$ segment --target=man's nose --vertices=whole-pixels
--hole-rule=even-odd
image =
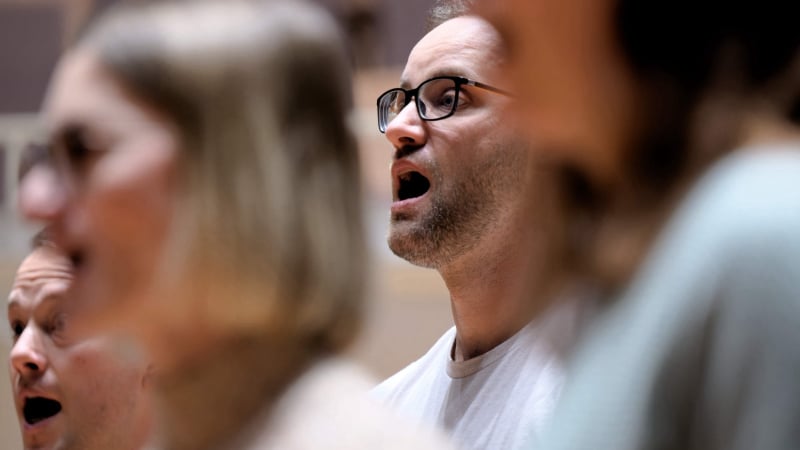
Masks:
[[[14,371],[24,378],[32,378],[40,376],[45,373],[48,367],[48,361],[39,330],[35,326],[31,325],[25,328],[12,347],[10,355],[10,362]]]
[[[425,144],[427,137],[424,121],[419,116],[415,102],[411,100],[387,126],[385,134],[388,140],[391,142],[395,149],[399,149],[409,146],[421,146]]]
[[[68,188],[55,169],[46,164],[40,164],[32,169],[20,182],[18,202],[20,210],[27,219],[40,222],[51,223],[63,213],[67,198]]]

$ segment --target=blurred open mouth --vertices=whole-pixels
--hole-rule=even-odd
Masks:
[[[23,415],[25,422],[29,425],[34,425],[52,417],[60,413],[62,409],[60,402],[44,397],[27,397],[23,407]]]
[[[416,171],[410,171],[402,174],[398,176],[397,199],[401,201],[417,198],[423,196],[430,188],[430,181],[420,173]]]

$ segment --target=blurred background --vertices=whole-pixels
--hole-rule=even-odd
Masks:
[[[363,164],[365,211],[374,272],[366,275],[370,287],[368,320],[361,338],[351,350],[352,355],[378,378],[385,378],[421,355],[452,324],[447,292],[436,272],[417,268],[392,255],[385,242],[391,191],[389,172],[391,146],[377,130],[374,101],[380,93],[396,85],[409,51],[425,33],[427,12],[434,0],[315,0],[330,10],[339,20],[349,39],[355,72],[356,124]],[[6,299],[17,266],[26,253],[30,238],[36,230],[21,220],[16,211],[16,172],[20,152],[28,144],[41,139],[36,118],[49,78],[61,52],[88,19],[119,0],[0,0],[0,291]],[[0,372],[0,446],[3,450],[20,448],[18,429],[10,395],[8,369]],[[6,366],[10,342],[10,333],[3,305],[3,330],[0,334],[0,353]]]

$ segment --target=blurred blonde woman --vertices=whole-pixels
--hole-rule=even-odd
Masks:
[[[160,374],[161,424],[156,446],[172,449],[314,449],[448,448],[435,437],[398,422],[362,395],[371,384],[357,369],[336,357],[355,337],[361,321],[363,285],[366,270],[356,144],[347,124],[351,100],[348,63],[336,26],[321,11],[301,2],[234,1],[137,3],[118,9],[94,23],[62,60],[51,85],[43,112],[51,137],[54,175],[26,184],[19,200],[25,215],[49,223],[56,243],[66,250],[77,268],[74,287],[81,330],[111,330],[132,337],[152,357]]]

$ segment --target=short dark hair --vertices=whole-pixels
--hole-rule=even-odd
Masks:
[[[756,98],[760,108],[768,108],[775,116],[787,121],[796,120],[797,101],[800,96],[800,84],[797,80],[800,67],[800,33],[796,24],[799,8],[795,3],[778,0],[750,0],[741,2],[654,0],[643,2],[636,0],[617,0],[615,19],[618,42],[630,68],[645,88],[650,107],[643,121],[647,127],[627,155],[627,174],[641,192],[645,186],[658,197],[691,173],[695,173],[732,149],[731,142],[745,115],[752,113],[751,105]],[[732,103],[746,106],[731,109]],[[707,125],[713,117],[715,126]]]
[[[475,0],[436,0],[434,4],[429,11],[427,20],[428,30],[435,28],[445,22],[454,18],[470,14],[474,1]]]

